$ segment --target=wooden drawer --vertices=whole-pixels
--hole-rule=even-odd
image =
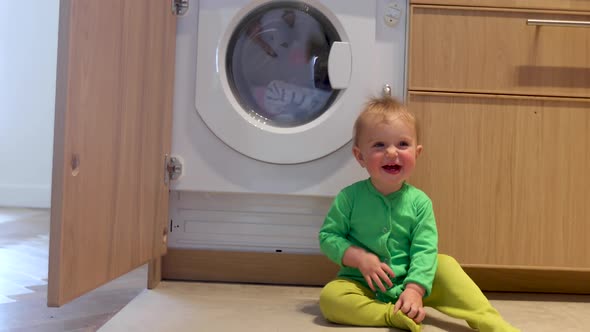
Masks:
[[[462,6],[493,7],[524,9],[540,9],[563,10],[579,11],[583,10],[590,11],[590,1],[586,0],[410,0],[411,4],[445,5]]]
[[[440,251],[456,257],[463,265],[528,267],[590,270],[590,206],[588,200],[590,196],[590,99],[570,98],[495,97],[487,95],[410,93],[409,104],[423,129],[420,138],[424,148],[410,182],[426,192],[432,199],[437,220]]]
[[[412,10],[410,33],[409,86],[411,90],[554,96],[590,97],[590,27],[538,26],[527,25],[527,19],[582,21],[590,21],[590,13],[583,14],[562,12],[464,7],[430,6],[413,5]]]

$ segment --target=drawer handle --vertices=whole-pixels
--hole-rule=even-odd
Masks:
[[[527,25],[533,25],[537,26],[541,25],[554,26],[558,26],[579,27],[590,27],[590,21],[576,21],[558,20],[554,20],[532,19],[527,19]]]

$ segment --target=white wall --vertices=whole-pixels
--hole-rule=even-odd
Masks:
[[[54,113],[59,0],[42,0],[22,1],[0,0],[0,206],[49,207],[50,203]]]

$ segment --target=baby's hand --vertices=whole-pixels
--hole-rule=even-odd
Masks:
[[[382,281],[386,281],[385,282],[389,288],[393,286],[391,279],[395,276],[391,268],[386,264],[380,261],[376,255],[367,252],[360,262],[358,268],[364,277],[371,290],[375,292],[375,288],[374,283],[383,293],[387,290]]]
[[[422,322],[426,315],[423,305],[422,299],[424,295],[424,289],[420,286],[416,284],[410,283],[407,284],[405,289],[400,296],[394,307],[394,313],[400,310],[410,318],[414,320],[418,324]]]

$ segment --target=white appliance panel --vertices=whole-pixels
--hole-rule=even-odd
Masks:
[[[184,161],[183,174],[180,179],[172,183],[172,190],[187,191],[285,194],[324,196],[333,196],[344,186],[366,177],[366,172],[360,168],[352,156],[350,140],[353,122],[362,104],[369,95],[378,95],[385,84],[391,86],[392,94],[401,99],[405,96],[406,3],[401,1],[332,0],[308,2],[332,12],[331,18],[336,17],[334,25],[344,31],[343,36],[351,40],[362,39],[365,52],[359,52],[357,46],[351,44],[353,55],[351,63],[351,76],[360,79],[351,81],[331,107],[317,122],[316,129],[288,128],[289,134],[258,129],[258,139],[244,133],[256,127],[244,119],[236,109],[236,101],[227,90],[219,89],[228,80],[220,78],[221,72],[217,65],[198,71],[196,58],[201,57],[216,57],[215,46],[207,46],[214,38],[208,42],[198,39],[199,13],[193,6],[187,15],[178,20],[172,153]],[[203,120],[202,114],[196,110],[195,100],[202,100],[213,113],[231,114],[228,124],[239,123],[229,131],[243,145],[256,145],[258,149],[272,151],[294,161],[299,157],[288,157],[319,147],[325,151],[336,150],[323,156],[319,153],[310,161],[292,164],[263,162],[239,152],[215,133]],[[225,1],[201,0],[202,5],[218,8],[220,13],[209,12],[207,16],[218,23],[217,30],[221,31],[220,24],[229,20],[251,2],[247,1]],[[386,25],[387,7],[399,8],[401,15],[395,26]],[[203,86],[209,77],[209,85],[216,88],[221,97],[206,99]],[[334,115],[345,115],[327,125]],[[338,136],[337,143],[325,143]],[[295,144],[300,136],[302,144]],[[357,96],[350,101],[346,96]],[[366,27],[356,31],[356,26]],[[315,135],[308,136],[315,130]],[[203,78],[204,82],[198,83]]]

